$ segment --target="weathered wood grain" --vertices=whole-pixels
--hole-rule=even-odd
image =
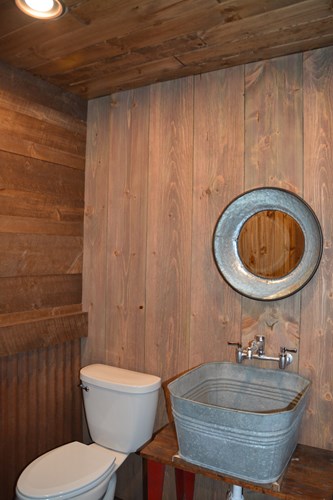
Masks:
[[[90,125],[88,129],[87,140],[86,173],[85,193],[84,244],[83,267],[83,310],[88,312],[89,322],[89,331],[94,331],[94,336],[87,339],[83,346],[82,355],[83,363],[106,362],[106,326],[105,319],[106,297],[107,259],[106,249],[107,241],[108,209],[107,210],[109,188],[108,183],[110,163],[109,151],[110,123],[109,117],[110,111],[110,96],[99,100],[90,101],[88,108],[88,121]]]
[[[212,250],[213,234],[218,217],[229,202],[243,191],[243,179],[244,157],[243,142],[244,132],[242,124],[244,123],[244,68],[240,67],[207,74],[195,78],[195,93],[193,202],[191,277],[191,320],[190,367],[205,361],[234,359],[234,351],[226,345],[228,341],[239,341],[241,320],[240,299],[223,280],[216,267]]]
[[[159,374],[164,379],[182,371],[188,367],[190,340],[190,311],[192,203],[193,122],[193,80],[189,78],[173,83],[166,83],[151,87],[150,112],[150,131],[149,144],[150,148],[148,190],[147,262],[146,293],[145,369],[149,372]],[[162,423],[163,407],[160,405],[158,423]]]
[[[38,321],[4,327],[0,327],[0,357],[12,355],[21,352],[26,352],[37,349],[41,349],[83,337],[88,335],[88,328],[87,313],[81,313],[66,316],[50,318]]]
[[[250,189],[263,186],[271,186],[280,187],[301,194],[303,181],[302,130],[302,55],[296,55],[248,65],[246,69],[245,120],[245,188]],[[269,303],[264,303],[245,298],[242,299],[243,331],[243,344],[245,345],[257,335],[266,336],[267,355],[278,356],[281,346],[299,349],[300,325],[300,292],[293,297]],[[291,370],[298,371],[298,355],[295,355]],[[271,363],[271,368],[276,368],[276,364]],[[270,363],[266,362],[264,366],[268,367]]]
[[[84,157],[85,151],[85,136],[76,132],[52,123],[48,123],[41,117],[31,117],[23,111],[13,111],[10,107],[0,107],[0,114],[2,118],[0,124],[0,130],[1,134],[15,134],[16,138],[35,143],[54,149],[68,153],[80,157]]]
[[[69,274],[76,274],[82,272],[82,237],[74,236],[60,236],[49,234],[24,234],[0,233],[0,260],[2,263],[0,270],[0,277],[8,277],[32,275]]]
[[[27,20],[9,0],[3,3],[0,23],[1,57],[4,62],[29,71],[68,91],[89,98],[107,95],[123,89],[128,89],[168,80],[312,49],[333,45],[333,18],[331,2],[327,0],[217,0],[196,0],[178,1],[168,0],[110,1],[92,0],[88,2],[67,2],[68,13],[53,23],[44,23]]]
[[[332,323],[333,319],[332,290],[333,260],[332,245],[333,223],[332,219],[333,201],[332,169],[333,155],[333,98],[332,94],[333,78],[333,49],[327,49],[305,54],[304,61],[304,196],[317,213],[321,223],[324,239],[324,250],[321,264],[316,275],[303,291],[302,296],[300,372],[312,381],[310,401],[304,420],[303,432],[301,438],[303,442],[322,447],[333,449],[333,370],[332,366],[333,340]]]
[[[3,314],[35,310],[39,310],[44,308],[57,307],[71,304],[81,304],[82,288],[82,278],[80,274],[72,274],[68,275],[38,276],[29,276],[1,278],[0,297],[0,321]]]
[[[144,366],[145,354],[146,285],[147,205],[149,150],[149,88],[144,88],[133,92],[112,95],[110,111],[110,157],[112,164],[109,173],[108,225],[107,248],[108,259],[106,297],[107,361],[111,364],[135,370]]]
[[[58,202],[60,211],[63,204],[66,209],[75,208],[83,208],[84,200],[84,172],[78,171],[58,163],[51,163],[9,152],[4,151],[0,151],[0,178],[1,196],[5,195],[8,191],[14,196],[16,190],[20,196],[45,196],[39,203],[43,206],[48,202],[49,205],[54,205],[56,210]]]
[[[66,122],[67,117],[70,125],[75,121],[81,121],[83,126],[85,125],[87,116],[87,104],[81,98],[70,93],[66,93],[61,89],[51,84],[47,84],[42,80],[33,76],[29,72],[19,71],[15,67],[2,63],[3,59],[0,63],[1,85],[0,94],[2,103],[5,93],[11,103],[17,99],[19,104],[23,104],[21,100],[25,101],[24,107],[28,109],[28,115],[36,105],[35,112],[49,117],[54,116],[54,112],[58,115],[57,122],[59,119],[59,113],[64,115],[61,121],[62,123]],[[20,37],[16,37],[18,42]],[[41,107],[45,109],[43,113]],[[49,109],[46,112],[45,108]]]
[[[82,303],[77,303],[79,304],[74,304],[50,307],[44,307],[40,309],[25,310],[20,312],[4,313],[0,315],[0,326],[9,326],[27,323],[57,317],[74,315],[82,312]]]

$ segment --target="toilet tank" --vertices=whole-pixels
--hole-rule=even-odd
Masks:
[[[161,385],[160,377],[101,364],[92,364],[81,369],[80,376],[83,387],[83,397],[87,422],[92,440],[96,443],[107,448],[127,453],[135,451],[142,445],[151,438],[155,419],[159,389]]]

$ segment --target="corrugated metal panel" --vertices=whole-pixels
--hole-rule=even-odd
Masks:
[[[81,394],[77,386],[79,382],[80,356],[80,340],[75,340],[49,348],[0,359],[0,423],[1,427],[0,454],[0,473],[1,495],[2,500],[8,500],[12,499],[17,478],[23,468],[31,461],[39,455],[53,448],[69,441],[82,439],[81,406]]]

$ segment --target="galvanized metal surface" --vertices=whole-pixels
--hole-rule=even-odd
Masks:
[[[305,408],[310,382],[297,374],[279,371],[237,365],[225,362],[204,364],[192,370],[169,384],[173,414],[176,427],[180,456],[189,462],[249,481],[259,483],[269,483],[277,480],[287,464],[297,444],[299,426]]]
[[[295,293],[303,287],[313,276],[319,266],[323,247],[323,237],[319,221],[310,206],[294,193],[278,188],[259,188],[244,193],[229,204],[223,212],[218,221],[215,230],[213,240],[213,247],[216,264],[223,277],[230,286],[243,295],[253,299],[264,300],[277,300]],[[266,210],[277,210],[286,213],[296,220],[303,232],[305,243],[304,253],[297,267],[288,274],[280,278],[269,279],[257,276],[249,271],[244,265],[239,255],[238,248],[238,240],[240,232],[245,222],[255,214]]]

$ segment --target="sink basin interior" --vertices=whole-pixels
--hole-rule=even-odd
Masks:
[[[197,371],[193,371],[190,377],[183,379],[184,392],[182,396],[185,399],[208,405],[243,411],[262,413],[284,411],[291,410],[296,407],[305,389],[308,385],[304,378],[290,373],[274,370],[268,370],[225,363],[221,364],[211,363],[201,366]]]
[[[169,384],[173,414],[176,426],[180,456],[190,462],[251,481],[261,483],[273,482],[281,475],[291,456],[297,443],[299,427],[306,403],[310,381],[298,375],[280,370],[272,370],[221,362],[204,364],[188,372]]]

